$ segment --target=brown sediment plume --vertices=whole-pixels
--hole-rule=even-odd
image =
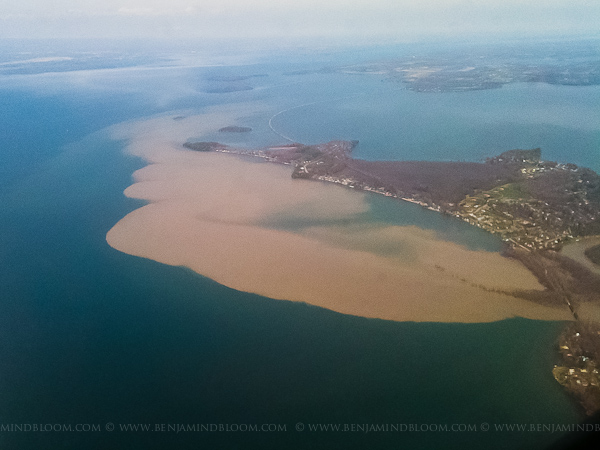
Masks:
[[[208,116],[190,117],[177,121],[159,118],[118,128],[115,136],[129,139],[129,152],[148,161],[149,165],[134,174],[135,183],[125,191],[126,196],[148,200],[148,204],[130,213],[107,233],[107,242],[118,250],[167,264],[185,266],[226,286],[273,298],[305,302],[346,314],[401,321],[486,322],[517,316],[547,320],[571,320],[569,309],[537,304],[501,293],[513,289],[542,289],[535,278],[520,264],[493,253],[469,250],[456,244],[441,240],[432,233],[415,227],[379,226],[352,227],[319,225],[294,232],[266,227],[265,218],[284,215],[297,219],[319,216],[324,219],[352,218],[369,210],[365,194],[322,183],[291,179],[291,168],[222,154],[187,151],[180,146],[191,136],[218,129],[221,123],[231,123],[235,118],[221,112]],[[396,252],[379,251],[395,247],[402,251]]]

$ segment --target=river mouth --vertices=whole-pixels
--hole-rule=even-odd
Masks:
[[[501,292],[513,289],[542,289],[536,279],[521,265],[496,253],[470,249],[442,239],[432,231],[413,226],[399,226],[368,221],[369,205],[366,194],[323,183],[292,179],[290,167],[267,163],[258,163],[231,155],[190,151],[180,147],[192,134],[208,124],[218,123],[226,117],[208,114],[174,121],[168,117],[126,125],[120,129],[129,139],[128,152],[145,159],[150,164],[134,174],[135,183],[125,190],[125,195],[150,202],[126,216],[107,233],[107,242],[117,250],[169,264],[185,266],[226,286],[272,298],[304,302],[346,314],[399,321],[488,322],[516,316],[546,320],[570,320],[568,311],[562,308],[537,305]],[[275,217],[305,224],[294,230],[264,225]],[[358,217],[364,223],[357,228]]]
[[[600,274],[600,265],[595,263],[586,255],[586,251],[589,249],[600,245],[600,236],[590,236],[588,237],[579,238],[576,240],[566,245],[561,249],[561,253],[583,265],[589,270],[597,274]]]

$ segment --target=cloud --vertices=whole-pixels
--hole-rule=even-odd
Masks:
[[[163,14],[158,12],[152,8],[130,8],[122,7],[118,9],[117,14],[121,15],[132,16],[154,16]]]
[[[600,21],[600,2],[593,0],[334,0],[296,0],[289,2],[282,0],[87,0],[19,0],[2,7],[0,37],[23,36],[45,37],[60,36],[152,37],[158,35],[174,37],[201,37],[215,34],[245,37],[258,36],[353,35],[357,36],[384,35],[400,37],[447,34],[505,32],[597,32]]]

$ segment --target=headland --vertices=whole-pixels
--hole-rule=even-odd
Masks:
[[[210,142],[211,151],[257,156],[273,162],[293,166],[292,178],[324,181],[405,200],[444,214],[449,214],[501,237],[505,243],[504,255],[523,264],[546,289],[517,289],[502,292],[516,298],[547,306],[566,306],[576,322],[566,329],[561,338],[561,363],[554,368],[555,378],[580,400],[589,415],[600,409],[600,282],[600,275],[582,263],[560,253],[562,246],[583,237],[600,235],[600,176],[590,169],[541,159],[541,149],[511,150],[487,159],[484,163],[411,161],[365,161],[352,158],[351,153],[357,141],[334,141],[318,145],[289,144],[281,147],[255,150],[237,149]],[[585,248],[585,255],[592,264],[597,257],[598,245]],[[204,143],[187,143],[186,148],[203,147]],[[586,342],[585,347],[574,343]]]

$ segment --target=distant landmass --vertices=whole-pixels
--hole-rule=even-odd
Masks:
[[[251,75],[241,75],[219,76],[212,76],[208,78],[210,81],[227,82],[235,82],[242,81],[254,78],[268,77],[268,74],[255,74]]]
[[[596,43],[584,41],[558,48],[549,44],[529,48],[523,47],[508,53],[505,48],[491,46],[473,47],[470,52],[444,51],[436,55],[400,57],[395,59],[338,67],[336,71],[345,73],[374,74],[383,76],[389,80],[403,83],[408,89],[418,92],[456,92],[499,88],[508,83],[527,82],[574,86],[600,85],[600,54]]]
[[[208,85],[204,90],[204,92],[209,93],[221,94],[242,91],[254,90],[254,87],[246,82],[251,79],[256,78],[268,77],[268,74],[254,74],[250,75],[219,75],[211,76],[206,79],[208,81]]]
[[[469,61],[432,58],[403,60],[386,63],[379,63],[339,68],[338,71],[347,73],[380,74],[385,76],[391,81],[396,81],[404,83],[408,89],[419,92],[456,92],[499,88],[506,84],[517,82],[531,82],[575,86],[600,85],[600,62],[596,61],[573,63],[535,65],[507,63],[503,61]]]

